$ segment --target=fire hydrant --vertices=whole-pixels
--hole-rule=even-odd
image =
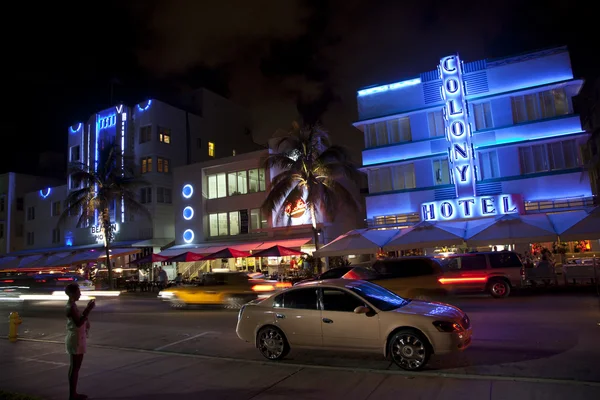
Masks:
[[[18,312],[11,312],[9,316],[9,329],[8,340],[11,342],[16,342],[18,337],[18,327],[22,322],[22,320],[19,315]]]

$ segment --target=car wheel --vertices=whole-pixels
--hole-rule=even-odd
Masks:
[[[285,336],[281,330],[273,326],[268,326],[261,329],[260,330],[257,335],[257,346],[261,354],[266,358],[270,360],[279,360],[284,358],[289,353],[290,349],[289,345]]]
[[[388,353],[396,364],[402,369],[410,371],[416,371],[425,367],[432,353],[431,347],[427,339],[420,332],[410,329],[406,329],[395,333],[390,339],[388,345]]]
[[[510,286],[508,282],[502,279],[497,279],[490,281],[488,285],[488,289],[493,298],[504,298],[509,296],[511,290]]]

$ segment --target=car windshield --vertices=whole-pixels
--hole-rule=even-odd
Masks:
[[[409,303],[409,301],[386,289],[378,285],[367,282],[361,282],[359,283],[353,282],[345,286],[350,290],[361,297],[368,301],[381,311],[390,311],[401,307]]]

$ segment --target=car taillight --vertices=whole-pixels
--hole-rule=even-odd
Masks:
[[[467,277],[463,278],[439,278],[438,281],[442,284],[447,284],[464,283],[468,283],[483,282],[487,281],[487,277]]]
[[[292,287],[292,286],[291,282],[277,282],[275,286],[277,288],[287,288]]]
[[[275,290],[275,286],[271,285],[261,284],[257,284],[259,285],[254,285],[252,288],[253,291],[260,292],[266,292]]]

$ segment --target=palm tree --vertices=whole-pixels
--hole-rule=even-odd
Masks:
[[[71,191],[64,202],[64,210],[59,219],[58,224],[63,224],[73,216],[78,216],[76,227],[79,228],[89,223],[97,223],[100,227],[103,237],[109,283],[109,288],[113,289],[112,266],[110,262],[110,246],[114,238],[114,226],[111,222],[111,207],[122,202],[126,210],[150,218],[150,214],[146,207],[139,203],[137,199],[137,188],[147,184],[136,176],[135,167],[130,158],[123,156],[119,147],[113,144],[99,151],[97,168],[81,163],[71,163],[68,170],[72,180],[81,183],[81,188]],[[97,214],[98,220],[94,220]]]
[[[341,205],[348,205],[356,209],[360,207],[355,196],[340,182],[358,183],[361,177],[361,173],[352,162],[347,152],[343,147],[331,144],[328,134],[321,127],[314,125],[301,127],[298,123],[294,122],[291,131],[276,141],[273,149],[277,153],[270,154],[266,161],[266,168],[274,168],[281,171],[271,179],[270,191],[262,205],[263,213],[275,212],[275,219],[280,221],[284,220],[291,207],[303,201],[310,216],[316,249],[319,250],[317,222],[319,217],[330,220],[334,219]]]

